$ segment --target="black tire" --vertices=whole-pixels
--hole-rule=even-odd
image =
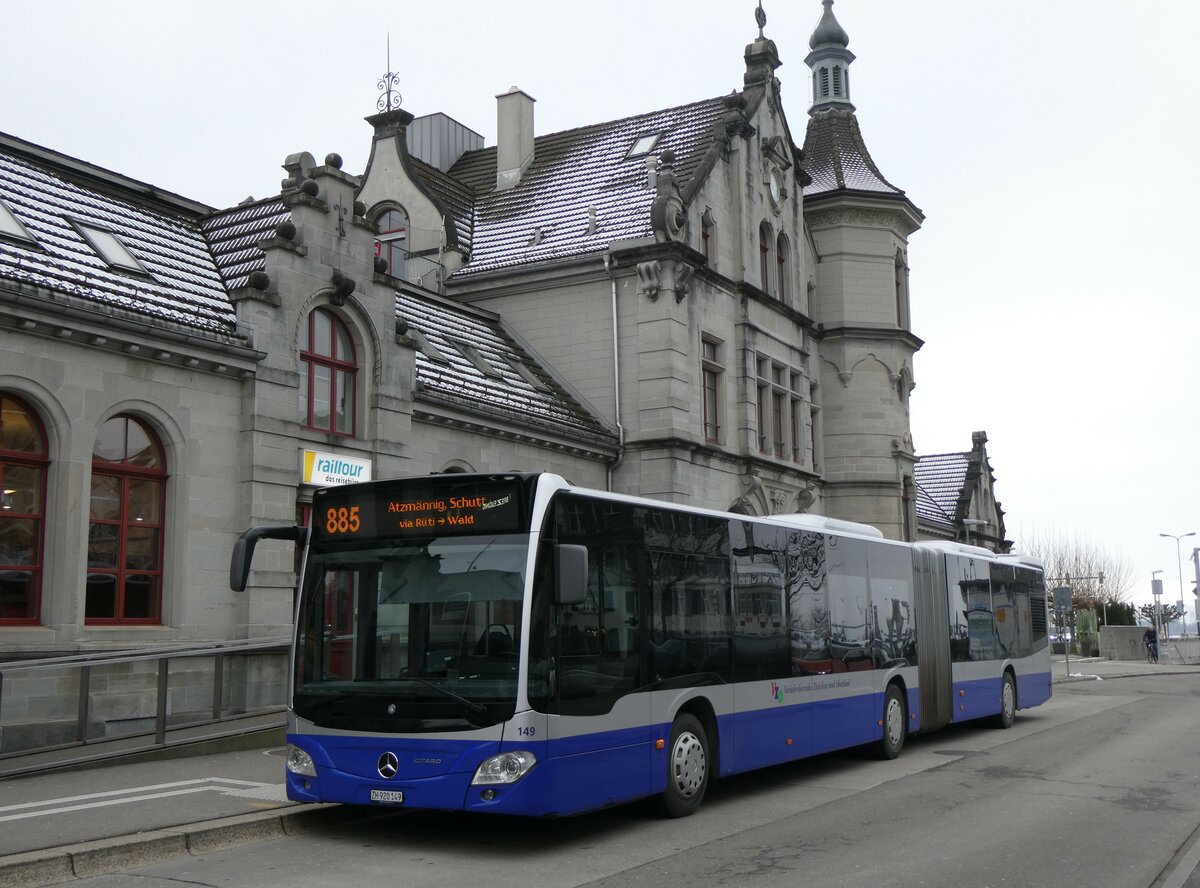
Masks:
[[[700,721],[688,713],[682,713],[674,720],[667,752],[667,783],[661,802],[664,813],[671,817],[682,817],[691,815],[700,807],[709,782],[711,769],[707,735]]]
[[[1015,722],[1017,709],[1016,703],[1017,699],[1015,682],[1011,673],[1006,671],[1003,677],[1000,698],[1000,711],[993,720],[996,728],[1005,729],[1011,728]]]
[[[878,745],[877,750],[879,757],[886,760],[894,759],[899,756],[905,741],[907,730],[907,709],[902,692],[896,683],[889,685],[885,693],[883,708],[883,736]]]

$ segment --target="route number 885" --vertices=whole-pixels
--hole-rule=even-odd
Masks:
[[[355,505],[350,507],[328,508],[326,515],[325,529],[330,534],[343,533],[355,533],[361,528],[360,513],[360,506]]]

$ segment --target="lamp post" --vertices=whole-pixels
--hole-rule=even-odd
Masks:
[[[1177,550],[1177,562],[1179,581],[1179,602],[1184,603],[1184,592],[1182,576],[1182,568],[1180,544],[1181,539],[1186,537],[1195,536],[1196,531],[1178,534],[1160,533],[1160,537],[1175,539]],[[1187,627],[1186,614],[1182,616],[1183,622],[1183,636],[1187,637]],[[1198,624],[1198,630],[1200,630],[1200,624]]]
[[[1154,600],[1154,618],[1153,622],[1155,631],[1160,637],[1160,645],[1162,632],[1161,618],[1162,614],[1161,608],[1162,582],[1157,576],[1163,572],[1161,569],[1152,571],[1152,596]]]

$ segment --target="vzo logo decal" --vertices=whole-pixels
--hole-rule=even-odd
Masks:
[[[771,692],[772,696],[777,703],[782,703],[784,695],[782,687],[777,682],[771,682]]]

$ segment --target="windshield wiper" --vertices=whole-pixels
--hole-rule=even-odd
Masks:
[[[471,700],[433,682],[414,676],[403,676],[398,680],[416,682],[437,691],[461,704],[470,711],[479,714],[486,714],[488,710],[486,706],[476,701]]]

